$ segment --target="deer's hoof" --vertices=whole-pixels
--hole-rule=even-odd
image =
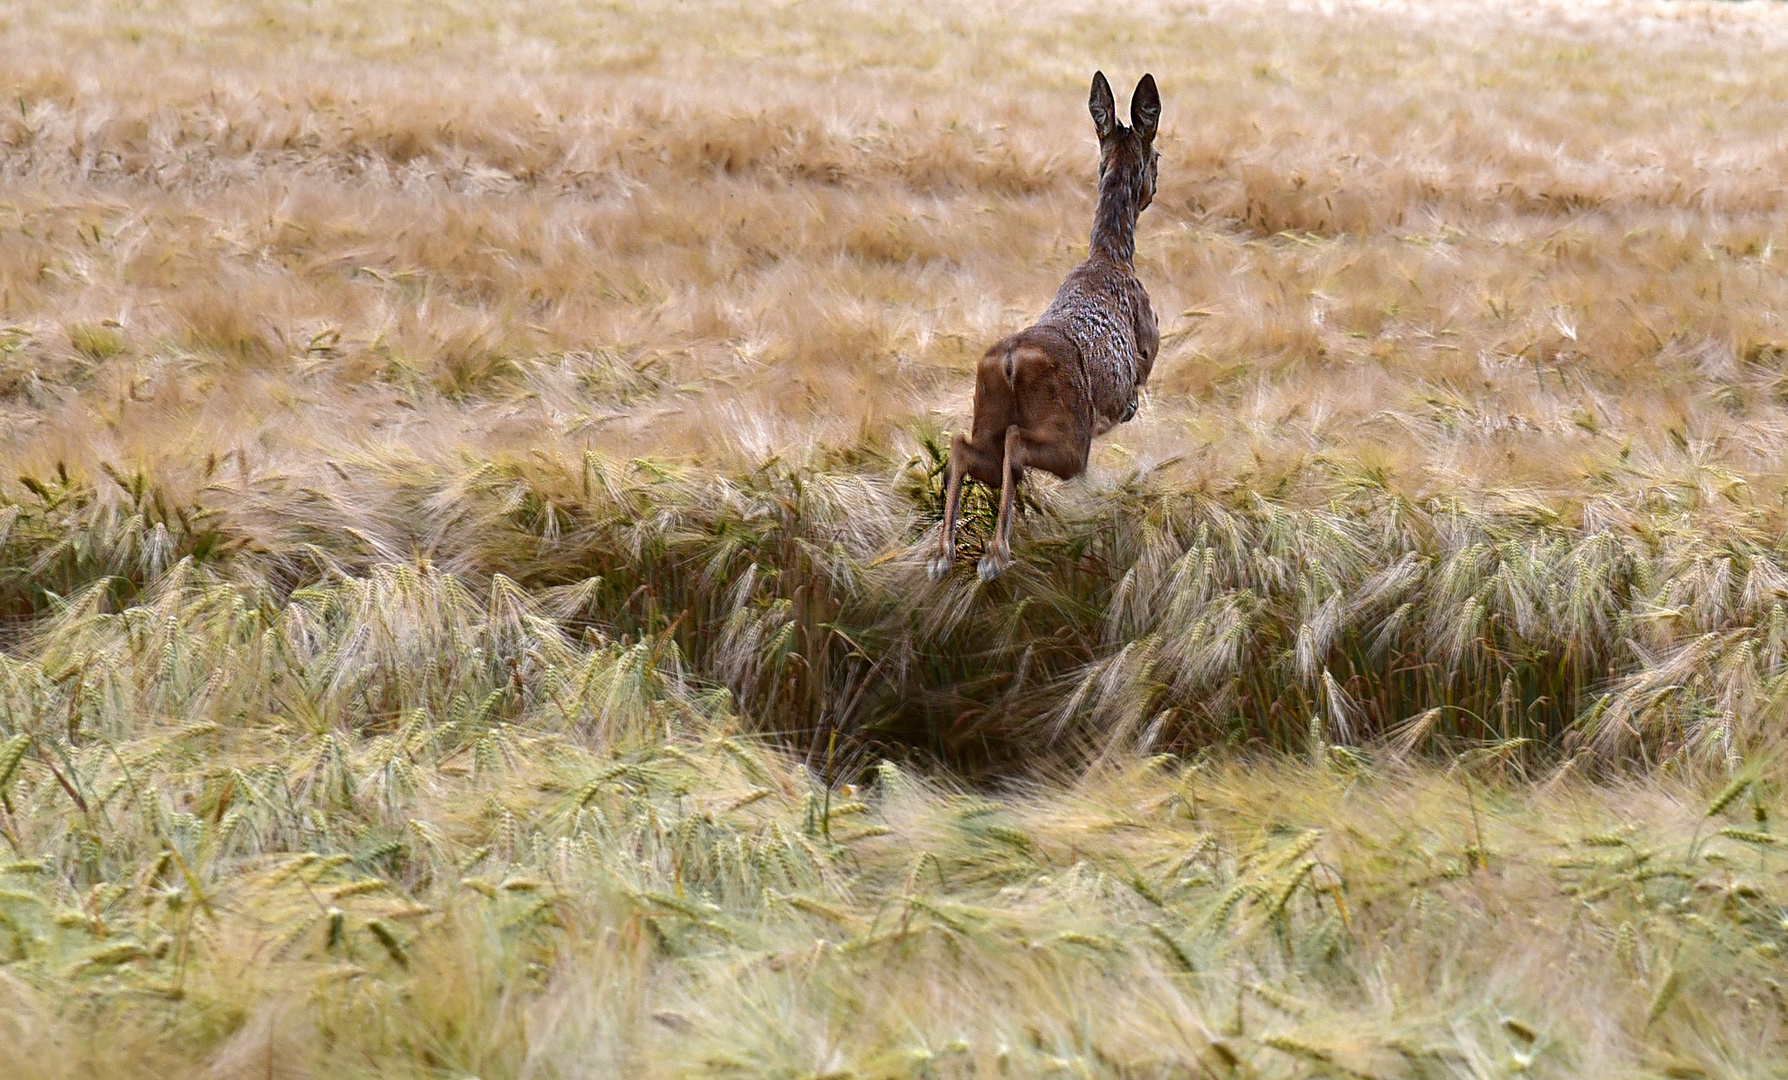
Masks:
[[[927,566],[929,577],[934,581],[942,580],[948,575],[953,560],[949,553],[939,552],[930,559]]]
[[[988,551],[978,563],[978,575],[983,583],[990,582],[999,576],[1010,562],[1010,556],[1001,552]]]

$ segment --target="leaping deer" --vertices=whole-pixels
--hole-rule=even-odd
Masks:
[[[1009,538],[1015,491],[1027,467],[1041,468],[1066,481],[1084,472],[1092,438],[1133,417],[1159,347],[1159,325],[1133,267],[1136,221],[1155,196],[1159,155],[1153,145],[1160,116],[1160,100],[1153,76],[1145,73],[1132,95],[1130,128],[1118,122],[1112,90],[1102,72],[1095,72],[1088,104],[1100,144],[1098,199],[1088,258],[1067,276],[1052,303],[1035,324],[994,344],[978,363],[971,438],[955,435],[949,459],[944,519],[939,548],[928,569],[934,578],[945,576],[954,557],[961,488],[965,474],[1001,491],[997,530],[977,568],[984,582],[995,578],[1011,561]]]

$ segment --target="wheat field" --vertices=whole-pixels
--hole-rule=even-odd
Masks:
[[[1788,855],[1780,851],[1788,665],[1788,325],[1788,6],[1761,0],[887,3],[90,0],[0,5],[0,1050],[0,1076],[241,1078],[1664,1077],[1788,1077]],[[1139,226],[1137,268],[1161,316],[1163,347],[1139,417],[1098,441],[1086,477],[1030,480],[1006,576],[927,578],[949,433],[966,428],[979,353],[1037,315],[1086,248],[1098,156],[1085,101],[1095,67],[1123,91],[1152,71],[1164,97],[1159,194]],[[962,546],[975,555],[993,526],[989,493],[970,489]]]

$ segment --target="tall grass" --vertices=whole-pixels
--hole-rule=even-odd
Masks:
[[[9,1075],[183,1074],[204,1062],[211,1075],[883,1075],[1301,1073],[1312,1063],[1361,1075],[1454,1074],[1470,1064],[1572,1076],[1641,1068],[1753,1071],[1779,1059],[1780,882],[1772,784],[1750,771],[1702,804],[1677,784],[1523,788],[1497,754],[1461,758],[1451,777],[1346,754],[1311,768],[1289,761],[1108,764],[1068,786],[1024,787],[990,800],[885,761],[845,786],[748,736],[721,696],[702,690],[665,634],[624,643],[563,628],[588,589],[530,597],[502,578],[481,592],[438,570],[392,566],[307,587],[280,601],[223,583],[183,560],[133,606],[107,615],[97,585],[42,625],[29,652],[0,660],[0,787],[12,860],[1,864]]]
[[[637,460],[482,462],[448,475],[411,464],[371,477],[392,532],[430,520],[429,548],[454,552],[440,569],[554,600],[574,626],[619,642],[664,637],[705,683],[730,689],[737,712],[810,754],[837,737],[855,761],[914,746],[973,770],[1044,752],[1194,750],[1212,744],[1288,751],[1389,741],[1402,753],[1450,753],[1488,740],[1532,766],[1584,749],[1605,762],[1732,761],[1769,742],[1777,721],[1788,635],[1788,567],[1772,531],[1742,515],[1599,503],[1575,513],[1404,496],[1375,476],[1338,477],[1328,506],[1304,507],[1260,495],[1202,495],[1139,474],[1033,494],[1022,558],[1012,583],[988,587],[961,575],[935,585],[922,580],[914,557],[937,518],[939,454],[933,441],[911,460],[839,471],[823,464],[774,465],[743,474]],[[344,574],[392,573],[392,542],[299,502],[261,508],[290,539],[270,552],[203,507],[164,509],[166,499],[107,478],[112,494],[48,478],[8,509],[6,604],[19,614],[131,602],[178,558],[283,600]],[[986,498],[972,508],[965,544],[984,543],[992,508]]]

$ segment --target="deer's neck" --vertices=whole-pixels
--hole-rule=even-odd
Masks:
[[[1124,170],[1112,169],[1101,179],[1089,252],[1126,268],[1132,267],[1135,249],[1135,232],[1139,214],[1140,193],[1136,189],[1135,179]]]

